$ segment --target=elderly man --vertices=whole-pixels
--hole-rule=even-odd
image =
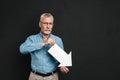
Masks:
[[[40,31],[39,33],[34,35],[30,35],[20,46],[20,50],[21,54],[30,54],[31,58],[31,72],[29,78],[29,80],[58,80],[58,75],[57,73],[59,62],[48,53],[49,48],[56,43],[57,44],[63,49],[63,45],[62,40],[61,38],[55,35],[54,35],[51,33],[53,28],[54,21],[54,17],[49,13],[43,13],[40,17],[39,25]],[[69,69],[67,67],[63,66],[59,68],[62,73],[68,73],[69,71]],[[57,52],[56,53],[57,55]]]

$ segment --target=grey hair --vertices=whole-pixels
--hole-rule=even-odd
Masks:
[[[41,21],[43,17],[51,17],[54,21],[54,18],[52,14],[50,13],[43,13],[40,17],[40,21]]]

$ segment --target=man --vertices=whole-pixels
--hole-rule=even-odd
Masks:
[[[43,13],[40,17],[39,25],[40,31],[38,34],[32,35],[28,37],[25,41],[25,42],[20,45],[20,52],[23,54],[30,54],[31,56],[31,72],[29,78],[29,80],[58,80],[58,76],[57,71],[59,63],[59,62],[48,53],[49,48],[55,44],[55,43],[58,44],[63,50],[63,46],[62,39],[57,36],[56,36],[51,33],[53,28],[54,21],[54,17],[49,13]],[[62,73],[68,73],[69,71],[69,69],[67,67],[63,66],[59,68]],[[56,53],[57,55],[57,52]]]

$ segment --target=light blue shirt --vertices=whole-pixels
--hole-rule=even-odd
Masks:
[[[42,46],[42,44],[44,41],[44,39],[41,33],[37,33],[39,34],[32,35],[28,37],[25,41],[25,42],[20,45],[20,50],[21,54],[30,54],[31,56],[31,69],[40,73],[43,73],[44,74],[52,72],[57,69],[57,68],[59,64],[59,62],[48,53],[48,51],[51,46],[52,45]],[[64,49],[63,46],[63,44],[62,39],[57,36],[56,36],[52,34],[50,34],[49,38],[53,38],[55,40],[56,44],[57,44],[63,49]],[[57,55],[57,52],[56,53]]]

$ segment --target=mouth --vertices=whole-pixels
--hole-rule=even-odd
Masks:
[[[47,31],[52,31],[50,30],[44,30]]]

